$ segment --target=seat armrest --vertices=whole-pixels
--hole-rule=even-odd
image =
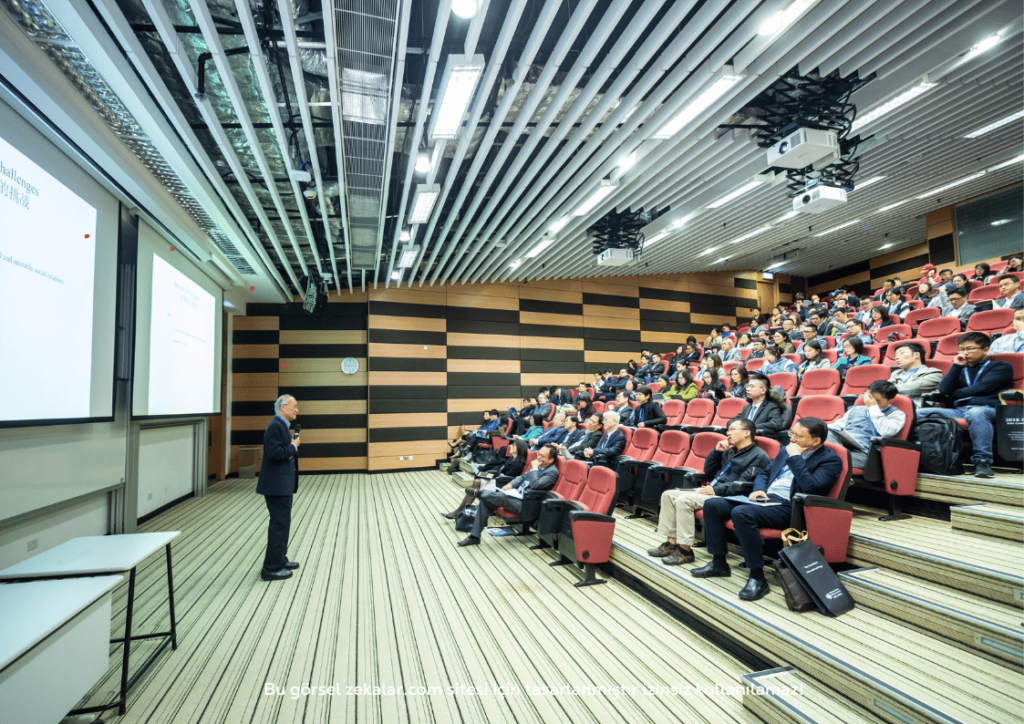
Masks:
[[[845,501],[825,496],[802,493],[798,493],[793,496],[793,502],[799,502],[803,506],[808,507],[829,508],[853,511],[853,505]]]
[[[542,500],[553,499],[558,500],[562,498],[552,491],[546,490],[529,490],[523,498],[530,500]]]
[[[918,444],[913,442],[893,438],[871,437],[870,441],[873,445],[877,445],[880,447],[887,447],[912,450],[916,451],[919,450]]]
[[[581,510],[579,511],[571,511],[568,518],[572,521],[604,522],[614,524],[615,518],[612,516],[605,515],[595,512]]]

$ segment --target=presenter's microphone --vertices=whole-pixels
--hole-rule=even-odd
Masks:
[[[293,438],[298,438],[301,428],[301,424],[296,424],[295,426]]]

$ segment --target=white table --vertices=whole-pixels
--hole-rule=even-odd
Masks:
[[[120,694],[117,700],[108,704],[76,710],[69,713],[74,714],[101,712],[116,706],[122,716],[125,712],[128,691],[170,642],[173,650],[177,647],[173,589],[172,564],[170,542],[180,535],[180,531],[165,532],[83,537],[73,539],[0,572],[0,581],[9,580],[27,581],[34,580],[61,579],[129,572],[129,585],[124,638],[110,639],[110,643],[124,643]],[[137,565],[161,548],[165,548],[169,600],[170,631],[133,636],[132,625]],[[166,638],[129,681],[128,677],[131,641],[152,638]]]
[[[108,670],[111,592],[123,579],[123,575],[20,583],[0,585],[0,703],[0,718],[25,724],[51,724],[62,719],[68,712]]]

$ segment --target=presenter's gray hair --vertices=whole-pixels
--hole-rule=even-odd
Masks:
[[[282,406],[286,404],[287,400],[293,396],[286,394],[282,395],[275,401],[274,406],[275,414],[279,413]]]

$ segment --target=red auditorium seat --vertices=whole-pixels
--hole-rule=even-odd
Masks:
[[[801,356],[797,354],[793,353],[786,353],[781,356],[791,361],[795,364],[799,365],[802,361]]]
[[[553,490],[561,488],[564,491],[569,489],[569,484],[563,482],[567,464],[562,457],[557,457],[555,463],[559,476]],[[524,522],[523,514],[509,511],[502,507],[498,507],[493,513],[499,516],[506,520],[508,524]],[[536,451],[530,451],[528,454],[525,469],[529,469],[532,462],[536,457]],[[529,523],[524,523],[522,529],[515,535],[524,535],[528,533]],[[533,517],[530,522],[537,519]],[[508,452],[511,454],[512,450]]]
[[[639,510],[645,510],[653,514],[657,513],[662,493],[668,489],[682,487],[687,473],[703,474],[705,460],[718,442],[725,439],[724,435],[712,432],[699,432],[693,436],[685,459],[681,465],[671,468],[663,468],[658,475],[651,474],[647,475],[641,493],[634,502],[634,507]]]
[[[940,369],[942,372],[943,377],[949,372],[952,366],[952,361],[945,359],[931,359],[924,362],[925,366]],[[990,355],[990,357],[997,356],[995,355]]]
[[[781,445],[778,441],[772,438],[762,437],[755,437],[754,441],[756,445],[766,452],[770,460],[773,460],[778,455]]]
[[[1002,294],[996,284],[989,284],[972,290],[968,296],[968,304],[974,304],[977,302],[995,300],[1001,298]]]
[[[538,535],[542,541],[559,551],[559,563],[567,564],[575,561],[584,566],[585,578],[573,585],[578,587],[606,582],[596,578],[596,565],[608,562],[615,524],[615,520],[610,514],[615,504],[617,493],[615,475],[610,469],[594,465],[590,470],[582,492],[576,501],[551,499],[544,502],[538,526]]]
[[[879,346],[875,344],[865,344],[863,348],[863,354],[867,356],[871,359],[871,364],[879,364],[881,359]]]
[[[823,349],[823,353],[833,366],[838,360],[838,350],[834,348],[827,349]]]
[[[997,274],[1003,270],[1006,266],[1009,261],[1005,260],[1003,261],[995,262],[990,265],[990,270],[993,274]]]
[[[995,309],[993,310],[976,312],[975,314],[971,315],[966,326],[966,332],[981,332],[987,335],[1002,331],[1009,325],[1012,325],[1014,310],[1010,309]]]
[[[1006,353],[1002,354],[991,354],[987,356],[987,359],[995,361],[1006,361],[1013,367],[1013,378],[1012,389],[1020,390],[1024,388],[1024,355],[1020,354]]]
[[[779,386],[783,389],[787,399],[796,394],[798,386],[798,376],[794,373],[781,372],[769,375],[768,378],[771,386]]]
[[[839,371],[834,369],[815,369],[805,373],[800,383],[799,392],[801,397],[809,395],[827,395],[834,396],[838,394],[841,384],[841,377]]]
[[[629,517],[643,517],[642,510],[636,506],[645,488],[646,480],[649,476],[658,477],[662,475],[661,471],[681,466],[689,453],[690,445],[690,435],[673,429],[662,433],[659,439],[658,446],[652,458],[645,462],[632,464],[633,482],[632,488],[620,489],[620,498],[625,497],[627,502],[634,507],[634,515]],[[653,508],[657,509],[657,498],[653,503]]]
[[[725,372],[727,378],[730,374],[732,369],[741,363],[733,361],[731,362],[727,362],[723,363],[723,369]]]
[[[940,317],[942,311],[935,307],[924,307],[919,309],[915,309],[909,312],[907,316],[904,320],[904,323],[910,325],[911,327],[918,326],[920,322],[928,319]]]
[[[882,365],[873,364],[853,367],[849,368],[839,396],[860,395],[867,391],[870,384],[878,380],[888,380],[891,375],[889,367]]]
[[[711,421],[709,427],[725,429],[731,420],[738,416],[747,403],[746,399],[736,398],[726,398],[719,401],[715,411],[714,417]]]
[[[823,350],[830,349],[834,349],[836,345],[836,337],[829,335],[831,336],[818,337],[817,340],[821,345]]]
[[[827,425],[841,418],[845,414],[846,406],[841,398],[836,396],[813,395],[801,397],[796,407],[793,424],[806,417],[820,417]]]
[[[671,427],[681,425],[686,409],[686,402],[676,399],[668,399],[662,405],[662,409],[665,414],[667,419],[666,426]]]
[[[899,497],[913,495],[916,491],[920,454],[917,444],[907,442],[915,415],[914,404],[904,395],[897,395],[891,403],[906,415],[906,422],[896,438],[879,438],[873,443],[865,469],[852,469],[852,474],[872,483],[881,484],[889,495],[889,513],[878,520],[885,521],[905,519],[910,517],[900,511]],[[857,405],[863,405],[863,400],[858,398]]]
[[[697,398],[689,402],[684,416],[681,423],[681,427],[686,428],[695,428],[704,427],[708,425],[714,416],[715,410],[715,405],[713,401],[709,399]]]
[[[752,349],[741,349],[740,352],[741,360],[745,363],[748,359],[751,353],[752,353]]]
[[[614,468],[616,473],[618,491],[632,490],[636,473],[639,468],[639,464],[651,460],[658,448],[659,434],[654,429],[645,427],[634,430],[629,442],[615,462]]]
[[[601,400],[594,400],[592,404],[595,411],[599,414],[603,415],[606,409],[606,403]]]
[[[932,319],[923,320],[918,328],[916,340],[923,344],[930,344],[945,336],[953,334],[959,334],[961,330],[959,318],[951,317],[940,317]]]
[[[932,358],[928,363],[930,365],[932,360],[943,360],[951,362],[957,355],[959,346],[957,341],[961,335],[959,332],[941,338],[937,341]]]
[[[913,334],[911,325],[903,323],[904,324],[895,324],[880,330],[875,339],[876,344],[893,344],[911,338]]]
[[[660,391],[661,387],[660,383],[656,382],[652,382],[647,385],[651,389],[652,395],[656,394]]]
[[[753,372],[760,369],[764,363],[764,358],[758,358],[756,359],[748,359],[745,363],[745,367],[748,372]]]
[[[920,299],[911,299],[907,301],[911,309],[911,314],[913,310],[919,310],[925,308],[925,302]]]

